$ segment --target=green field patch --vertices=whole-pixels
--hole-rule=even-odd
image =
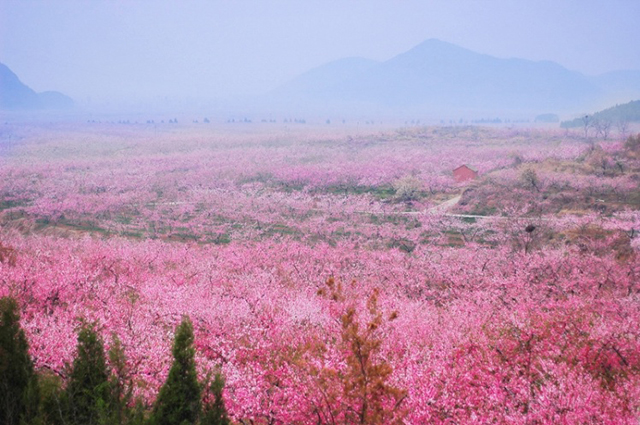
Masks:
[[[339,195],[361,195],[368,194],[379,200],[392,199],[396,194],[396,190],[390,186],[368,186],[344,183],[340,184],[326,186],[316,189],[313,193],[325,193]]]
[[[276,223],[267,227],[263,235],[267,236],[278,235],[297,236],[301,236],[302,232],[298,229],[281,223]]]
[[[25,206],[28,202],[25,200],[0,200],[0,211],[3,210],[21,207],[21,206]]]

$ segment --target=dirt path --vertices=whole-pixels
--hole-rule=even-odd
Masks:
[[[454,206],[458,203],[461,198],[461,194],[446,201],[427,210],[426,212],[430,214],[438,214],[443,213],[450,208]]]

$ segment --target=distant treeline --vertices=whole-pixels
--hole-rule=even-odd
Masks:
[[[566,128],[585,127],[585,117],[588,122],[607,122],[611,123],[628,122],[640,122],[640,100],[636,100],[622,105],[618,105],[595,113],[589,116],[579,117],[569,121],[564,121],[560,124],[562,128]]]

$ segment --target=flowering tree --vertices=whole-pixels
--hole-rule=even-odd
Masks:
[[[111,385],[127,400],[140,399],[147,409],[160,399],[175,360],[170,354],[174,331],[184,315],[191,318],[191,333],[181,342],[192,395],[204,390],[201,419],[224,402],[231,422],[254,425],[296,423],[617,423],[636,424],[640,397],[638,279],[640,275],[637,198],[638,158],[619,141],[603,141],[597,155],[575,134],[521,129],[419,128],[371,134],[244,133],[231,135],[211,128],[161,131],[153,137],[132,127],[116,131],[108,126],[53,133],[46,129],[24,130],[24,140],[0,164],[0,296],[15,297],[34,364],[54,402],[53,378],[64,383],[74,358],[78,317],[100,324],[94,330],[110,351]],[[393,184],[406,175],[421,183],[418,199],[408,203],[396,198]],[[470,185],[456,186],[449,174],[462,161],[476,165],[482,176]],[[224,389],[195,385],[215,370],[225,377]],[[523,169],[535,171],[536,189],[522,180]],[[443,210],[431,208],[461,194],[459,203]]]

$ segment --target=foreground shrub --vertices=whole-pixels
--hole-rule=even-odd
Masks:
[[[327,288],[319,290],[319,295],[327,297],[343,309],[339,316],[340,328],[340,336],[337,342],[339,357],[335,363],[325,361],[331,348],[320,342],[311,346],[306,361],[300,363],[316,380],[316,391],[320,396],[317,401],[312,402],[316,423],[328,425],[338,423],[347,425],[366,424],[375,425],[402,424],[407,412],[402,405],[407,393],[391,383],[392,367],[380,354],[383,341],[383,336],[380,329],[384,321],[382,312],[378,306],[378,291],[374,290],[367,299],[365,311],[358,312],[365,306],[356,306],[355,300],[344,294],[342,284],[331,278],[326,282]],[[393,320],[398,316],[394,311],[388,320]]]
[[[200,420],[200,425],[229,425],[230,421],[227,415],[223,397],[224,379],[220,373],[216,373],[214,378],[209,385],[206,386],[208,394],[203,406],[203,410]]]
[[[0,301],[0,423],[8,425],[16,425],[32,419],[37,414],[38,396],[37,378],[34,372],[33,364],[28,352],[28,344],[24,333],[20,326],[19,319],[18,305],[14,299],[4,296]]]
[[[66,392],[64,391],[63,382],[60,376],[47,371],[40,374],[39,378],[40,388],[40,406],[41,408],[39,416],[40,423],[51,425],[63,425],[67,423],[66,415],[68,411],[68,401]]]
[[[121,342],[118,337],[114,334],[111,341],[111,346],[108,352],[109,361],[112,371],[111,375],[109,379],[112,403],[109,414],[110,423],[117,424],[139,424],[143,423],[144,415],[144,407],[139,399],[133,409],[129,407],[133,399],[133,383],[125,354]]]
[[[635,154],[640,153],[640,134],[635,135],[637,136],[630,135],[627,139],[624,146],[625,146],[626,150]]]
[[[79,330],[78,337],[77,356],[73,363],[72,369],[66,391],[69,404],[68,415],[71,423],[81,425],[89,425],[103,423],[112,406],[112,401],[103,343],[92,325],[85,325]]]
[[[193,347],[194,336],[191,322],[186,316],[177,328],[172,351],[174,360],[166,381],[160,389],[152,414],[151,425],[169,425],[194,424],[200,412],[200,405],[201,389],[197,377],[194,357],[195,351]]]

